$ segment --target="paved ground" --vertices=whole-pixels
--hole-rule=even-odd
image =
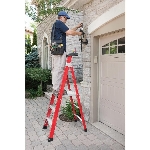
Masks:
[[[86,122],[87,128],[87,132],[85,132],[84,133],[82,124],[78,121],[79,122],[67,122],[61,121],[58,117],[57,125],[55,129],[55,133],[52,142],[48,142],[49,128],[47,129],[42,129],[46,115],[47,110],[49,102],[49,100],[48,99],[44,97],[40,97],[33,100],[27,99],[25,101],[26,110],[25,119],[25,140],[26,150],[124,150],[125,148],[114,140],[110,138],[110,137],[106,135],[98,129],[91,125],[90,123]]]

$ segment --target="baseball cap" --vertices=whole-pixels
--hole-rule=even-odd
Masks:
[[[64,11],[60,11],[58,14],[58,16],[66,16],[67,19],[71,19],[70,18],[66,12]]]

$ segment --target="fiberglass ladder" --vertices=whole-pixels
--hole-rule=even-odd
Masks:
[[[81,121],[85,132],[87,132],[86,124],[85,123],[84,116],[82,111],[82,107],[80,101],[80,99],[77,87],[76,80],[74,72],[74,70],[71,63],[72,57],[73,56],[78,56],[78,53],[74,53],[76,52],[72,53],[68,54],[66,60],[66,65],[64,71],[62,82],[61,84],[59,93],[57,98],[56,105],[57,106],[54,106],[54,102],[55,98],[54,94],[52,94],[48,108],[48,110],[46,116],[45,122],[43,128],[43,129],[47,129],[48,124],[50,127],[50,132],[48,138],[48,142],[53,141],[53,137],[56,124],[57,118],[58,118],[58,114],[60,107],[62,99],[62,97],[64,90],[65,85],[67,82],[68,88],[67,94],[70,98],[71,104],[72,105],[72,109],[74,116],[74,120],[76,123],[77,119],[77,118]],[[68,73],[69,69],[71,72],[73,81],[75,90],[75,92],[71,91],[68,77]],[[77,106],[74,104],[72,96],[74,96],[76,95],[78,106]],[[80,113],[81,117],[80,117],[76,114],[75,107],[79,108]],[[50,118],[52,114],[53,111],[53,114],[52,119],[50,119]]]

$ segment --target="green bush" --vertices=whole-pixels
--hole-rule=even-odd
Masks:
[[[33,89],[26,90],[28,93],[29,91],[28,97],[26,98],[30,98],[34,99],[32,98],[43,96],[42,86],[40,85],[38,85],[38,89],[37,90]]]
[[[25,55],[25,68],[39,68],[40,66],[39,62],[39,58],[38,54],[39,56],[36,46],[34,46],[33,45],[32,50],[30,53],[26,54]]]
[[[51,85],[52,84],[52,80],[51,71],[47,69],[43,69],[40,67],[39,58],[38,54],[37,47],[35,44],[31,49],[32,49],[30,53],[26,54],[25,55],[25,84],[26,96],[30,98],[38,97],[43,95],[43,91],[46,91],[47,87],[47,85]]]
[[[65,107],[61,107],[62,114],[70,120],[73,120],[74,116],[72,109],[72,105],[70,100],[66,101],[66,106]],[[79,108],[75,107],[74,106],[76,113],[76,115],[80,116],[80,112]],[[77,106],[78,106],[78,103],[76,102],[73,103]]]
[[[51,78],[52,80],[51,72],[50,70],[39,68],[26,68],[25,71],[25,87],[26,85],[25,89],[32,89],[36,90],[38,89],[38,85],[42,84],[41,85],[41,86],[47,84],[45,85],[50,84],[52,83]],[[46,87],[42,87],[42,88],[42,90],[44,90],[43,88],[45,88]]]

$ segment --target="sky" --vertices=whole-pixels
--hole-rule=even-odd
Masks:
[[[33,29],[29,26],[31,25],[29,24],[33,22],[30,17],[25,14],[25,27],[28,29]],[[31,2],[31,0],[27,0],[25,1]]]

